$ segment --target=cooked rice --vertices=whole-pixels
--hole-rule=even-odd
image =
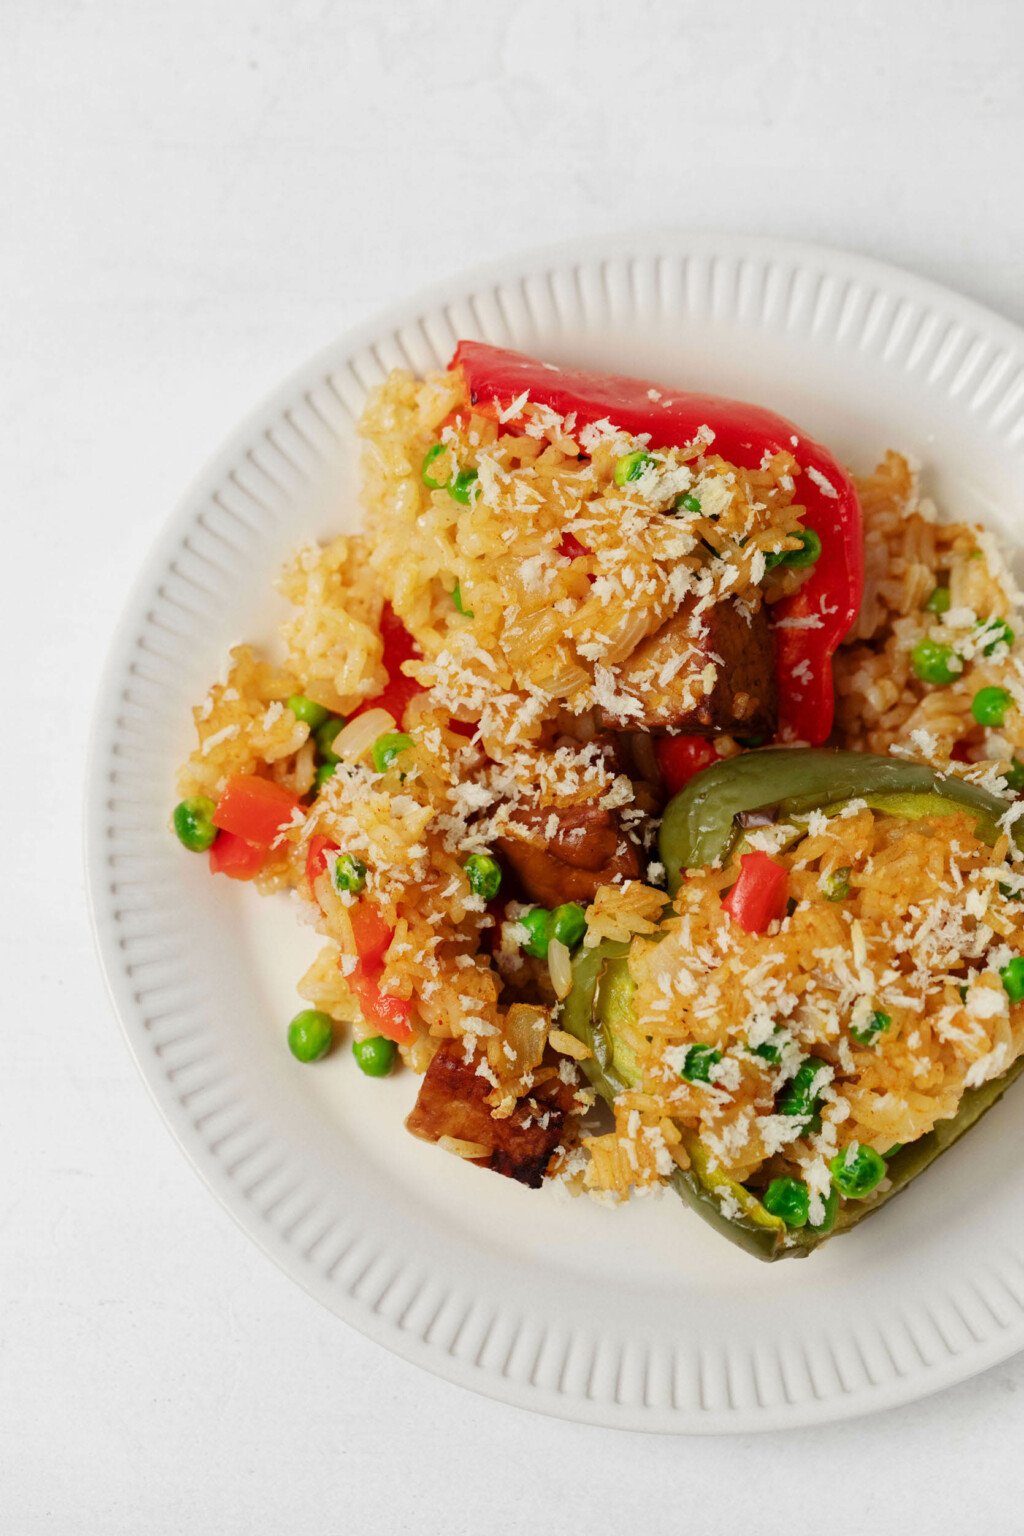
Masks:
[[[954,748],[968,761],[1005,764],[1024,747],[1024,648],[994,643],[990,621],[1009,618],[1018,595],[989,534],[976,525],[936,522],[934,507],[920,499],[916,480],[905,459],[891,451],[873,474],[857,482],[864,516],[866,581],[860,616],[836,658],[837,734],[845,746],[885,754],[897,747],[934,763],[946,763]],[[911,663],[911,651],[923,637],[950,645],[964,667],[955,682],[935,688],[917,679]],[[990,684],[1007,688],[1017,706],[999,732],[976,725],[970,710],[975,692]],[[933,590],[949,587],[949,611],[935,616],[924,607]]]

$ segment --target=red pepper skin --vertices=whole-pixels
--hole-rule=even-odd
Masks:
[[[739,877],[722,902],[722,907],[729,917],[748,933],[764,933],[773,920],[780,919],[785,915],[788,897],[788,870],[761,851],[755,851],[741,856]]]
[[[338,852],[338,845],[322,834],[316,834],[310,838],[307,851],[305,874],[311,897],[314,897],[314,885],[317,878],[325,872],[328,852]]]
[[[410,1022],[411,1005],[407,1000],[382,991],[379,984],[382,971],[380,966],[369,966],[360,960],[353,972],[346,979],[347,984],[357,999],[365,1021],[386,1038],[396,1043],[403,1043],[413,1037]]]
[[[372,904],[361,900],[348,910],[358,956],[355,967],[344,979],[359,1003],[365,1020],[393,1042],[401,1043],[412,1037],[410,1021],[411,1006],[408,1001],[382,991],[380,985],[384,970],[383,957],[394,936],[394,930],[381,916]],[[337,845],[321,834],[310,839],[306,865],[306,873],[312,895],[314,882],[325,869],[327,854],[337,850]]]
[[[400,669],[402,662],[412,659],[422,660],[422,654],[412,636],[406,629],[389,604],[385,603],[381,615],[380,628],[384,645],[382,663],[390,678],[382,693],[359,706],[349,718],[354,719],[372,709],[383,708],[390,713],[400,726],[403,722],[404,711],[411,700],[424,690],[419,683],[403,674]]]
[[[212,874],[223,874],[230,878],[240,880],[251,880],[261,871],[266,860],[267,847],[252,843],[229,831],[221,830],[209,850],[209,867]]]
[[[395,933],[371,903],[361,901],[349,910],[358,957],[357,965],[346,977],[347,984],[359,1002],[365,1020],[387,1038],[398,1043],[408,1040],[412,1034],[409,1019],[411,1008],[409,1001],[381,991],[380,983],[383,973],[383,957]]]
[[[352,926],[357,953],[361,962],[370,966],[378,964],[390,945],[394,935],[394,929],[389,926],[370,902],[360,901],[349,909],[349,916]]]
[[[528,390],[531,403],[546,406],[563,416],[575,413],[575,429],[606,419],[632,435],[649,434],[652,448],[681,446],[692,441],[702,425],[716,434],[710,451],[744,468],[758,468],[765,453],[792,452],[803,472],[798,494],[806,510],[804,525],[819,534],[823,552],[798,593],[774,605],[779,683],[779,739],[821,744],[830,735],[834,710],[830,658],[857,616],[863,589],[863,544],[859,503],[851,480],[830,453],[787,420],[757,406],[728,399],[666,389],[648,381],[569,369],[553,369],[523,355],[474,341],[459,341],[450,367],[462,367],[474,411],[491,417]],[[813,627],[779,628],[779,621],[815,620]],[[517,431],[512,421],[503,430]]]
[[[680,735],[656,737],[654,742],[657,761],[666,788],[670,796],[677,794],[696,774],[720,760],[713,741],[703,737]]]
[[[557,552],[561,555],[571,560],[591,553],[571,532],[566,532],[563,536]]]

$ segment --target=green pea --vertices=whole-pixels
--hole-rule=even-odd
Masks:
[[[210,848],[219,833],[211,821],[216,807],[212,800],[204,796],[196,796],[184,800],[175,807],[172,816],[174,830],[181,844],[190,851],[201,852]]]
[[[642,475],[647,467],[654,462],[652,456],[643,450],[636,450],[617,459],[613,471],[615,485],[622,488],[628,483],[638,480]]]
[[[922,681],[934,685],[943,685],[953,682],[960,674],[963,664],[950,645],[924,638],[915,645],[910,654],[911,664],[915,673]]]
[[[791,568],[807,568],[815,564],[821,556],[822,550],[822,542],[817,533],[810,529],[801,529],[798,535],[800,542],[800,549],[787,552],[783,559],[783,564]]]
[[[819,1233],[827,1233],[834,1227],[838,1212],[839,1204],[839,1191],[833,1187],[824,1198],[824,1212],[822,1220],[818,1223],[808,1221],[809,1230]]]
[[[454,606],[459,614],[466,617],[473,618],[474,614],[472,610],[468,609],[464,604],[462,596],[460,582],[456,580],[452,595]]]
[[[805,1058],[778,1101],[777,1112],[781,1114],[810,1120],[818,1109],[821,1097],[812,1090],[816,1078],[826,1063],[817,1058],[811,1056]]]
[[[341,760],[333,751],[333,742],[345,724],[344,718],[332,715],[313,730],[313,735],[319,757],[326,763],[336,764]]]
[[[327,781],[335,775],[338,765],[338,761],[320,764],[316,769],[314,777],[315,788],[318,792]]]
[[[1000,618],[995,620],[983,621],[980,626],[988,637],[983,649],[984,656],[989,657],[1002,645],[1009,647],[1013,644],[1015,637],[1014,631],[1004,619]]]
[[[851,1143],[850,1147],[834,1156],[829,1163],[834,1185],[843,1196],[852,1199],[860,1199],[871,1193],[886,1175],[886,1164],[881,1155],[869,1147],[858,1143]]]
[[[950,588],[946,586],[936,586],[924,604],[924,609],[936,615],[940,615],[950,610],[951,602]]]
[[[432,466],[447,450],[447,445],[441,442],[436,442],[428,451],[423,460],[421,468],[421,478],[425,486],[432,490],[444,489],[448,484],[448,480],[437,480],[430,473]]]
[[[1016,794],[1024,791],[1024,764],[1014,757],[1009,768],[1004,776],[1007,787],[1010,791]]]
[[[974,695],[971,707],[973,718],[981,726],[1000,728],[1004,724],[1006,713],[1012,702],[1011,694],[1004,688],[996,686],[990,686],[978,690]]]
[[[1001,968],[999,974],[1004,988],[1011,1004],[1016,1004],[1024,1000],[1024,956],[1015,955],[1005,966]]]
[[[331,717],[331,713],[328,709],[303,695],[291,695],[286,702],[286,706],[295,716],[299,721],[307,725],[312,732],[327,722]]]
[[[333,1021],[330,1015],[320,1010],[306,1009],[297,1014],[290,1022],[287,1036],[289,1049],[294,1057],[301,1062],[310,1063],[321,1059],[330,1048],[333,1038]]]
[[[755,1046],[748,1046],[750,1052],[772,1065],[777,1065],[781,1060],[782,1051],[780,1042],[784,1043],[786,1037],[783,1031],[776,1029],[771,1038]]]
[[[711,1083],[711,1069],[723,1059],[721,1051],[707,1044],[694,1044],[687,1049],[680,1075],[687,1081],[694,1082]]]
[[[822,553],[822,544],[818,535],[811,529],[800,529],[794,536],[800,540],[800,547],[794,550],[774,551],[765,553],[765,569],[771,569],[777,566],[784,566],[790,568],[807,568],[816,563]]]
[[[891,1016],[884,1012],[876,1010],[872,1014],[870,1020],[863,1025],[850,1025],[850,1034],[857,1043],[866,1046],[872,1044],[880,1034],[889,1029],[892,1023]]]
[[[383,1077],[389,1075],[394,1065],[396,1050],[394,1042],[383,1037],[377,1036],[353,1042],[352,1051],[360,1070],[366,1075],[373,1077]]]
[[[694,514],[700,514],[702,509],[700,500],[691,493],[685,493],[676,497],[674,503],[675,510],[686,510]]]
[[[449,494],[455,502],[466,507],[479,494],[478,475],[477,469],[462,469],[448,482],[447,489]]]
[[[524,952],[540,959],[546,958],[550,941],[552,937],[552,914],[548,909],[538,906],[530,909],[519,917],[518,922],[527,932],[527,939],[520,944]]]
[[[762,1204],[770,1213],[782,1218],[790,1228],[803,1228],[807,1223],[809,1214],[810,1194],[806,1184],[791,1177],[779,1177],[770,1182],[762,1197]]]
[[[387,732],[378,737],[371,748],[371,755],[374,767],[378,773],[384,773],[400,754],[413,746],[413,738],[405,732]]]
[[[849,879],[851,872],[850,867],[844,866],[836,869],[828,875],[822,885],[822,891],[828,901],[833,902],[839,902],[847,899],[850,894],[850,886]]]
[[[344,853],[335,860],[333,879],[335,887],[339,892],[358,894],[365,889],[367,877],[367,866],[361,858],[352,854]]]
[[[464,868],[472,893],[490,902],[497,896],[502,882],[502,874],[500,866],[494,858],[485,854],[473,854],[466,860]]]
[[[582,940],[586,932],[587,926],[584,910],[579,904],[571,902],[556,907],[552,913],[552,921],[553,937],[570,949],[576,948]]]

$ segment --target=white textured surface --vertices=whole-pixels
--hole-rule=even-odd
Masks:
[[[260,392],[331,334],[427,279],[544,237],[679,221],[824,239],[907,263],[1024,319],[1020,261],[1024,207],[1014,195],[1022,124],[1019,8],[990,1],[943,16],[930,4],[646,5],[284,5],[7,3],[0,18],[0,107],[5,177],[2,494],[8,544],[2,617],[33,639],[3,644],[7,690],[31,688],[43,743],[30,760],[3,715],[3,761],[32,782],[32,810],[9,825],[2,916],[6,985],[0,1339],[0,1528],[16,1531],[317,1531],[341,1524],[373,1532],[522,1530],[573,1518],[593,1529],[679,1530],[699,1500],[701,1528],[718,1531],[837,1528],[930,1533],[980,1521],[992,1532],[1016,1530],[1024,1364],[1019,1360],[915,1408],[843,1428],[719,1444],[652,1440],[552,1423],[470,1398],[387,1356],[336,1322],[275,1271],[210,1201],[159,1125],[109,1016],[83,921],[76,849],[82,741],[103,646],[123,593],[162,517],[198,464]]]

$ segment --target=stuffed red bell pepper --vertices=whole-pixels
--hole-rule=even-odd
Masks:
[[[798,494],[806,510],[802,524],[820,539],[820,555],[800,590],[774,604],[772,619],[778,694],[778,739],[822,743],[831,732],[834,704],[830,659],[858,613],[863,585],[863,549],[859,506],[852,481],[830,453],[787,420],[757,406],[728,399],[667,389],[649,381],[555,367],[520,354],[473,341],[459,342],[450,366],[462,368],[472,408],[479,414],[502,417],[507,433],[524,429],[526,406],[543,407],[572,422],[571,432],[605,421],[635,437],[647,436],[652,449],[685,446],[706,426],[713,434],[713,453],[742,468],[757,468],[765,458],[781,452],[792,453],[802,473]]]

